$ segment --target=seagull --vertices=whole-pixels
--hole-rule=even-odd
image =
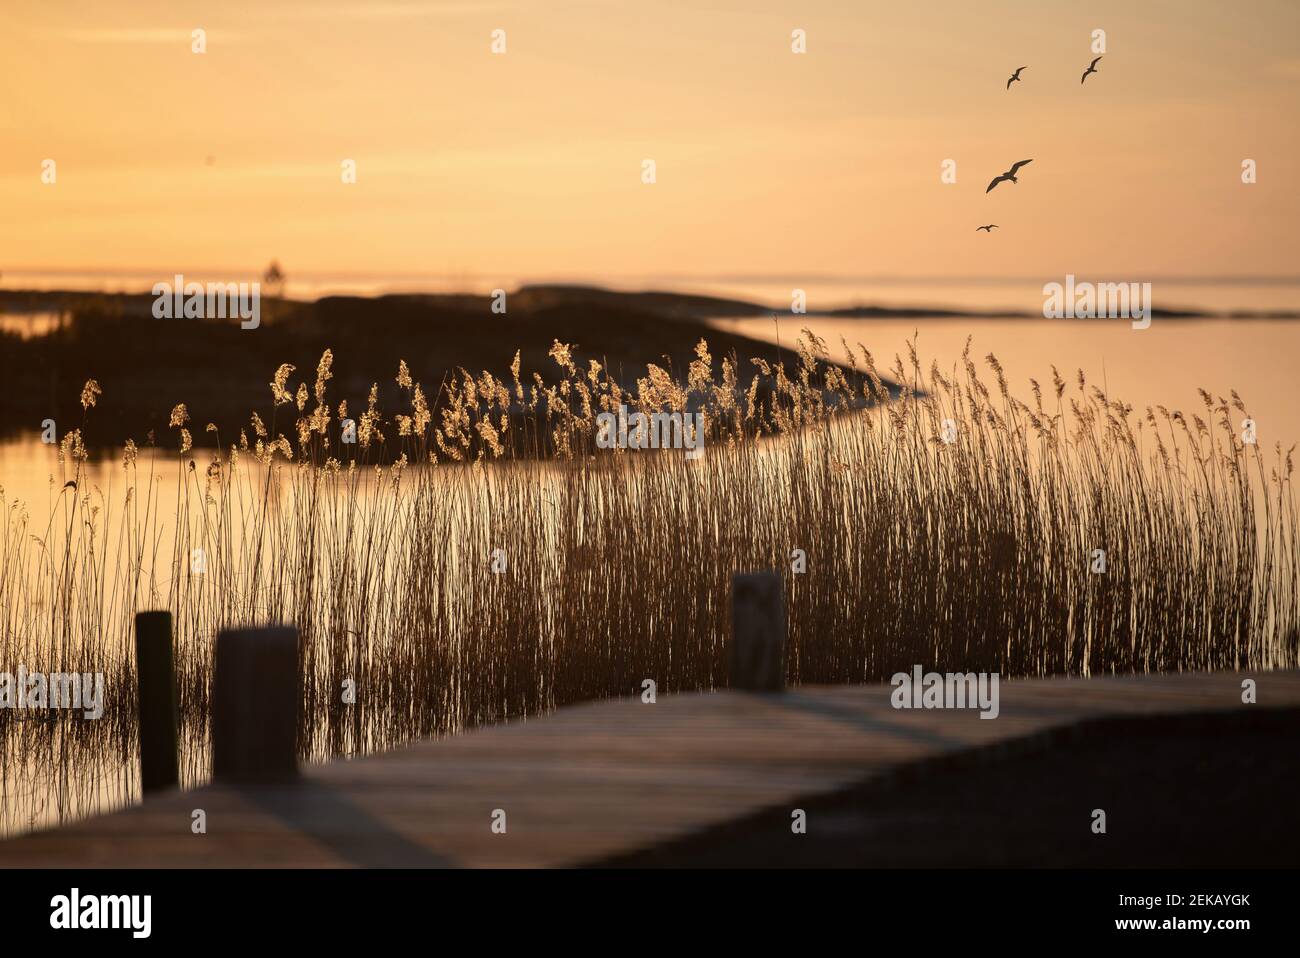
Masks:
[[[1016,69],[1014,73],[1007,82],[1007,89],[1009,90],[1011,83],[1014,82],[1020,81],[1020,72],[1027,68],[1025,65]]]
[[[991,224],[977,227],[977,231],[986,231],[991,233],[992,229],[997,228],[998,224]]]
[[[1001,182],[1005,180],[1009,180],[1013,183],[1018,183],[1018,179],[1015,175],[1020,168],[1033,161],[1031,159],[1027,159],[1018,162],[1013,165],[1010,170],[996,177],[991,181],[986,190],[986,194]]]
[[[1086,81],[1086,77],[1090,74],[1098,72],[1096,66],[1102,56],[1099,56],[1094,59],[1087,70],[1083,74],[1081,80],[1081,84]]]

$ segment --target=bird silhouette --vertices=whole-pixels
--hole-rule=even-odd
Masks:
[[[1018,177],[1015,175],[1020,168],[1033,161],[1031,159],[1027,159],[1018,162],[1013,165],[1010,170],[994,178],[990,183],[986,189],[986,194],[1001,182],[1007,180],[1013,183],[1018,183]]]
[[[1086,77],[1090,74],[1098,72],[1096,66],[1102,56],[1099,56],[1094,59],[1087,70],[1083,74],[1081,78],[1081,84],[1086,81]]]
[[[1018,67],[1013,74],[1008,80],[1006,84],[1008,91],[1012,82],[1020,81],[1020,72],[1027,68],[1026,66]]]
[[[978,227],[977,226],[977,231],[986,231],[991,233],[992,229],[997,228],[998,224],[990,224]]]

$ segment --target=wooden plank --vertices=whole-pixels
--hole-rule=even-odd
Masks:
[[[508,723],[371,757],[307,767],[297,784],[219,785],[152,798],[140,807],[0,844],[0,867],[119,867],[570,866],[655,845],[729,820],[936,759],[974,760],[1037,736],[1060,735],[1090,719],[1160,715],[1191,715],[1268,707],[1242,704],[1238,673],[1187,673],[1167,675],[1009,681],[1000,685],[1000,717],[981,720],[977,710],[901,710],[891,707],[889,685],[792,688],[784,694],[721,692],[661,696],[654,705],[632,698],[567,707],[541,719]],[[1252,673],[1268,706],[1300,708],[1300,672]],[[191,812],[199,807],[206,813],[207,834],[191,833]],[[496,808],[506,812],[506,834],[494,834],[490,826]]]

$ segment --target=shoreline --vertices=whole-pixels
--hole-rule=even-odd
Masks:
[[[586,284],[524,284],[507,293],[508,299],[553,305],[596,304],[649,312],[676,319],[687,317],[698,319],[756,318],[774,314],[843,319],[1046,319],[1041,313],[1015,308],[973,308],[933,303],[886,304],[877,302],[809,309],[797,314],[785,306],[777,306],[748,299],[653,288],[631,291]],[[0,289],[0,317],[58,313],[109,303],[129,314],[152,317],[153,293],[146,291],[105,291],[66,289]],[[364,294],[330,293],[313,297],[266,296],[269,302],[287,308],[308,307],[335,300],[379,303],[401,301],[456,308],[480,307],[486,312],[491,310],[492,295],[470,291],[448,292],[399,291]],[[1152,307],[1152,317],[1170,319],[1231,319],[1288,321],[1300,319],[1300,309],[1212,308],[1195,306]]]

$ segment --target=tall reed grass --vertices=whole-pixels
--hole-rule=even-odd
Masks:
[[[510,380],[464,372],[429,398],[402,363],[397,379],[409,402],[399,413],[379,410],[376,388],[362,411],[326,401],[334,360],[327,351],[313,377],[296,384],[290,365],[272,376],[270,402],[234,441],[196,427],[183,403],[172,412],[172,436],[122,454],[122,488],[109,494],[92,485],[83,440],[101,395],[91,382],[81,396],[87,422],[62,439],[63,488],[48,518],[12,504],[0,552],[0,661],[33,669],[107,672],[109,709],[102,721],[32,720],[0,709],[0,788],[7,794],[56,795],[60,775],[91,782],[66,815],[134,791],[133,613],[168,608],[175,619],[186,780],[203,778],[213,644],[219,629],[278,621],[295,623],[303,639],[302,753],[315,758],[364,751],[595,698],[631,694],[649,677],[665,692],[725,686],[729,582],[735,571],[776,568],[786,577],[791,682],[872,682],[915,665],[1002,672],[1003,676],[1295,666],[1300,616],[1291,451],[1243,443],[1233,419],[1245,404],[1203,392],[1203,410],[1134,409],[1076,377],[1031,383],[1029,402],[1014,397],[994,356],[982,376],[968,350],[953,370],[923,369],[913,346],[883,374],[866,348],[844,345],[848,364],[830,363],[828,346],[805,330],[798,369],[730,357],[716,364],[703,341],[683,377],[657,367],[626,389],[592,360],[581,369],[568,346],[554,344],[559,383],[521,379],[517,354]],[[623,404],[645,413],[699,409],[706,414],[705,456],[692,462],[679,450],[597,450],[595,416]],[[794,549],[807,554],[807,573],[792,572]],[[504,550],[506,572],[492,572],[492,550]],[[1095,549],[1105,550],[1106,572],[1091,572]],[[342,442],[346,419],[356,423],[356,443]],[[355,682],[356,703],[343,702],[346,679]]]

